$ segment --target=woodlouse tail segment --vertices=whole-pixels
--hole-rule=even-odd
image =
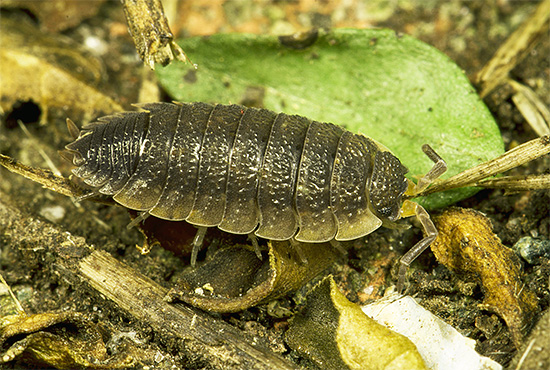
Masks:
[[[74,141],[75,140],[80,136],[80,131],[78,127],[76,125],[71,119],[67,118],[66,122],[69,133]]]
[[[427,144],[425,144],[421,147],[423,151],[434,163],[433,167],[422,177],[418,181],[416,185],[415,185],[404,194],[408,195],[413,196],[420,193],[424,190],[438,178],[447,170],[447,165],[443,158],[437,154],[433,148]]]
[[[65,160],[73,164],[74,164],[75,158],[82,158],[81,154],[77,151],[66,147],[65,149],[58,151],[58,154]],[[74,142],[78,139],[80,135],[80,131],[74,122],[68,118],[66,120],[68,131]]]
[[[408,200],[405,200],[402,208],[408,213],[413,212],[421,224],[424,230],[425,237],[417,243],[401,258],[398,276],[397,291],[402,293],[405,286],[406,276],[407,269],[410,265],[424,250],[428,248],[438,235],[438,232],[427,211],[423,207],[418,204]]]

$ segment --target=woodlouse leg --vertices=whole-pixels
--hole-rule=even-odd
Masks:
[[[142,221],[146,219],[150,215],[148,211],[142,211],[144,212],[140,212],[138,216],[131,221],[126,227],[128,230],[136,226]]]
[[[422,206],[410,201],[404,201],[404,207],[414,207],[414,213],[424,229],[425,237],[416,244],[401,258],[398,276],[397,291],[401,293],[403,291],[405,283],[407,269],[414,260],[434,241],[438,234],[438,232],[427,211]]]
[[[433,166],[423,177],[419,179],[416,185],[413,190],[413,194],[419,193],[425,189],[436,179],[447,170],[447,165],[445,161],[437,154],[433,148],[427,144],[424,144],[422,147],[423,152],[434,162]]]
[[[346,249],[343,248],[340,242],[339,242],[334,239],[333,238],[330,242],[331,246],[339,252],[344,256],[348,254],[347,253]]]
[[[259,246],[258,240],[255,234],[251,233],[249,234],[248,235],[248,239],[249,238],[254,248],[255,253],[259,260],[263,260],[262,253],[261,255],[261,250]]]
[[[302,264],[306,264],[308,262],[306,257],[303,252],[300,245],[300,242],[295,240],[294,238],[291,238],[290,241],[291,246],[294,250],[296,253],[298,257],[298,259]]]
[[[99,191],[92,191],[88,193],[75,198],[76,203],[77,202],[80,202],[87,199],[92,198],[92,197],[100,195]]]
[[[195,236],[193,241],[193,245],[190,262],[192,267],[195,267],[198,253],[200,250],[202,246],[207,229],[207,227],[198,227],[197,232]]]

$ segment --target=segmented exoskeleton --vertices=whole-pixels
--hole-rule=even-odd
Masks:
[[[70,121],[69,129],[75,138],[74,142],[66,146],[76,167],[72,172],[97,192],[112,196],[115,201],[128,208],[142,212],[141,219],[148,215],[168,220],[188,222],[199,227],[194,250],[195,257],[207,227],[216,227],[229,233],[254,235],[271,240],[294,240],[315,243],[355,239],[368,234],[384,224],[391,224],[402,216],[418,214],[430,237],[419,249],[423,250],[437,234],[426,212],[419,206],[401,208],[401,200],[410,185],[404,175],[407,171],[400,161],[383,146],[365,136],[352,133],[332,124],[310,120],[304,117],[235,105],[213,105],[202,103],[152,103],[139,106],[143,111],[122,113],[102,118],[79,131]],[[432,150],[425,149],[431,159],[438,163],[416,188],[423,187],[445,170],[444,163]]]

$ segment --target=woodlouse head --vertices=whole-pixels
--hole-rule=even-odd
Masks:
[[[369,197],[371,206],[377,215],[383,219],[390,221],[395,221],[400,217],[401,199],[408,187],[408,182],[404,175],[409,171],[396,157],[389,152],[379,151],[375,155],[373,170],[369,185]]]

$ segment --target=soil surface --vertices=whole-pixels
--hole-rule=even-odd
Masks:
[[[170,21],[174,32],[180,37],[224,32],[245,32],[286,34],[314,27],[384,27],[412,35],[444,52],[471,76],[478,71],[490,58],[506,38],[536,7],[539,2],[521,1],[403,1],[384,6],[366,5],[361,1],[303,2],[250,2],[229,1],[217,6],[210,1],[176,2]],[[143,237],[135,228],[128,230],[129,214],[120,207],[84,202],[78,203],[0,168],[0,192],[5,200],[30,216],[46,220],[75,235],[82,236],[88,244],[105,251],[167,288],[171,287],[186,262],[157,246],[148,255],[142,255],[134,246],[143,244]],[[134,322],[108,301],[90,291],[78,290],[54,274],[43,258],[37,258],[32,251],[13,247],[7,235],[0,235],[0,271],[28,314],[55,311],[74,311],[87,313],[107,331],[134,333],[147,353],[160,354],[162,361],[150,363],[158,368],[205,368],[193,356],[174,352],[171,346],[138,322]],[[455,275],[438,263],[428,250],[413,264],[408,293],[419,299],[422,305],[477,342],[476,350],[507,367],[520,353],[515,347],[505,322],[495,314],[478,307],[483,299],[481,287],[467,277]],[[128,110],[144,91],[144,81],[154,81],[152,74],[144,68],[135,53],[131,37],[127,34],[123,10],[119,2],[105,2],[77,24],[56,32],[85,46],[93,44],[92,50],[104,63],[105,75],[98,88]],[[395,265],[399,257],[422,236],[421,229],[414,225],[406,231],[380,230],[355,243],[349,254],[330,269],[339,287],[351,301],[364,304],[380,297],[389,286],[395,284]],[[35,102],[22,102],[4,113],[0,127],[0,152],[30,166],[49,168],[43,157],[49,157],[62,174],[69,175],[71,165],[60,158],[56,152],[71,140],[65,125],[68,110],[52,109],[48,111],[47,125],[38,124],[40,110]],[[496,233],[507,247],[512,247],[522,236],[550,237],[550,194],[548,190],[509,195],[501,191],[485,190],[457,205],[483,212],[492,222]],[[288,325],[288,317],[274,318],[266,304],[235,314],[220,315],[225,321],[260,339],[272,350],[308,367],[316,368],[290,350],[283,341],[283,334]],[[485,99],[500,128],[506,150],[537,137],[514,105],[508,88],[499,88]],[[511,77],[531,87],[550,107],[550,37],[545,37],[511,73]],[[550,304],[549,282],[550,262],[549,257],[540,257],[529,263],[523,259],[523,282],[538,296],[540,313],[547,311]],[[512,174],[530,174],[549,172],[550,160],[549,156],[514,170]],[[278,300],[277,307],[294,310],[315,280],[294,295]],[[221,239],[236,243],[232,236],[214,233],[208,236],[207,244]],[[154,87],[151,94],[161,100],[170,99]],[[74,121],[86,117],[85,112],[72,112]],[[22,119],[30,135],[23,132],[16,123]],[[20,11],[12,7],[4,16],[12,16]],[[5,368],[19,368],[18,364],[9,363]],[[35,22],[43,22],[27,10]]]

